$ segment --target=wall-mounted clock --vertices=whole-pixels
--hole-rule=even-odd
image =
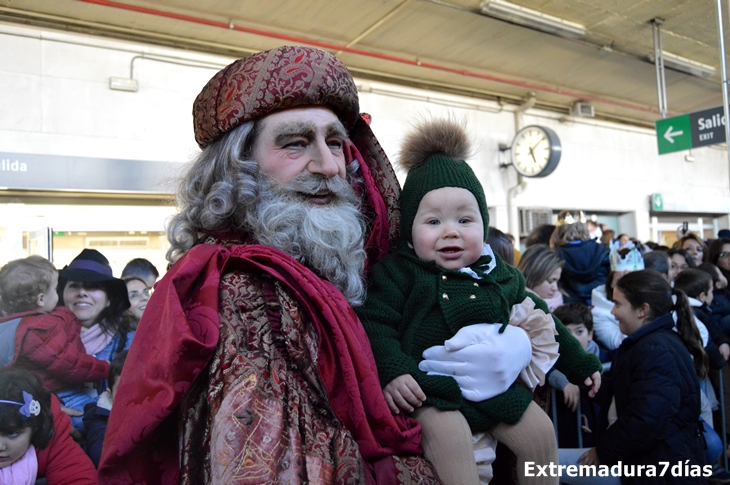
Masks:
[[[562,150],[559,138],[555,132],[549,128],[535,125],[531,125],[522,129],[516,134],[511,146],[510,156],[513,165],[519,174],[529,177],[545,177],[554,171],[560,160]]]

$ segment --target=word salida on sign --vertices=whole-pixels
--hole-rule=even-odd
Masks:
[[[18,160],[12,161],[9,159],[2,159],[0,162],[0,171],[9,172],[28,172],[27,164]]]

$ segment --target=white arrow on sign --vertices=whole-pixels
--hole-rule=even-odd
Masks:
[[[674,137],[678,136],[683,135],[684,131],[680,130],[672,132],[673,127],[671,126],[670,125],[664,135],[664,138],[673,144],[674,142]]]

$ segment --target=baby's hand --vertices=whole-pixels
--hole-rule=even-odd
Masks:
[[[568,383],[563,390],[564,398],[564,403],[570,410],[574,412],[577,410],[578,404],[580,401],[580,391],[579,387],[573,384]]]
[[[600,388],[601,384],[601,375],[599,371],[596,371],[589,377],[585,379],[584,384],[590,388],[588,392],[589,397],[593,398],[596,394]]]
[[[408,413],[413,412],[415,408],[421,406],[426,397],[420,387],[411,375],[406,374],[393,379],[383,390],[386,401],[393,414],[399,414],[401,409]]]

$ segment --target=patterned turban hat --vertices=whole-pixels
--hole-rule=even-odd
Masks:
[[[360,114],[357,89],[349,71],[342,62],[332,55],[319,49],[301,46],[283,46],[238,60],[221,70],[207,83],[194,102],[193,109],[195,139],[200,147],[204,148],[246,121],[254,120],[283,109],[308,106],[323,106],[332,110],[348,130],[349,140],[344,149],[347,161],[358,159],[362,184],[356,190],[363,198],[363,211],[368,217],[369,234],[366,244],[369,265],[385,256],[398,237],[400,187],[390,162],[369,126],[370,115]]]
[[[199,146],[203,148],[244,122],[259,118],[278,110],[300,106],[325,106],[331,109],[348,129],[352,130],[359,119],[358,93],[354,82],[346,66],[334,56],[322,50],[300,46],[285,46],[252,55],[234,62],[216,74],[207,84],[196,98],[193,108],[195,138]]]

